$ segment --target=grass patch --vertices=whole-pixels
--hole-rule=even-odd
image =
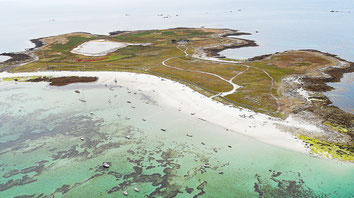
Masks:
[[[65,50],[65,51],[69,50],[70,51],[74,48],[81,44],[90,40],[92,40],[92,38],[83,37],[77,36],[72,36],[67,38],[70,40],[68,42],[63,44],[59,43],[53,44],[51,48],[54,50],[58,50],[60,51]]]
[[[43,76],[25,76],[21,77],[18,77],[4,78],[1,80],[9,82],[12,81],[21,82],[25,82],[29,80],[35,79]]]

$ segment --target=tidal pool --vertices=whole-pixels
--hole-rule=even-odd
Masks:
[[[327,83],[327,84],[335,89],[331,91],[325,93],[333,103],[333,104],[341,109],[350,113],[354,113],[354,84],[354,73],[348,73],[344,74],[342,79],[340,79],[340,82],[331,83]]]
[[[318,159],[306,154],[286,150],[265,144],[235,132],[227,131],[222,127],[204,121],[194,116],[184,114],[173,108],[164,106],[150,97],[151,93],[132,89],[128,87],[108,86],[96,83],[78,84],[61,87],[51,87],[46,82],[34,83],[0,84],[0,197],[30,196],[73,197],[123,197],[123,191],[128,191],[128,197],[306,197],[354,197],[354,165],[326,159]],[[102,162],[110,163],[110,168],[102,168]],[[139,192],[133,191],[135,187],[139,188]],[[87,102],[79,101],[84,98]]]

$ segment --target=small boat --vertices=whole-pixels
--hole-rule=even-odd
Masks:
[[[139,192],[139,189],[138,188],[134,188],[135,191],[138,192]]]
[[[104,162],[103,165],[104,168],[109,168],[111,166],[106,162]]]
[[[75,93],[80,93],[80,91],[79,90],[75,90]]]
[[[87,102],[85,99],[84,92],[82,92],[83,96],[83,97],[79,99],[81,102]]]
[[[192,134],[188,134],[190,133],[186,134],[186,136],[191,137],[193,137]]]
[[[127,101],[127,103],[131,103],[131,101]]]
[[[211,165],[207,164],[202,165],[205,167],[203,168],[210,168],[210,166]]]
[[[124,137],[127,139],[131,139],[131,137],[129,136]]]
[[[84,141],[84,138],[83,137],[79,138],[83,141]]]
[[[132,106],[130,107],[135,109],[135,106]]]
[[[166,131],[166,129],[162,128],[161,127],[161,131]]]
[[[129,192],[125,191],[122,193],[126,196],[129,194],[127,193]]]
[[[230,148],[232,148],[232,146],[230,145],[227,146]]]
[[[147,120],[143,118],[142,121],[146,121]]]
[[[91,112],[89,113],[92,115],[95,113]]]

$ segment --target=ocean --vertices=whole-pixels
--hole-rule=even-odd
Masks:
[[[26,83],[8,84],[0,86],[0,197],[30,196],[79,197],[123,197],[123,191],[128,191],[128,197],[254,197],[261,195],[265,197],[315,197],[319,196],[338,197],[353,197],[354,165],[326,159],[318,159],[308,154],[300,153],[265,144],[248,137],[189,115],[182,114],[177,109],[163,105],[151,97],[153,91],[140,91],[129,87],[107,86],[97,83],[75,84],[62,87],[53,87],[44,83]],[[102,166],[104,162],[110,164],[109,169]],[[133,188],[138,188],[140,192],[135,192]],[[86,102],[79,101],[84,98]]]

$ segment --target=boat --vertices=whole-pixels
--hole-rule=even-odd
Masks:
[[[84,141],[84,138],[83,137],[79,138],[83,141]]]
[[[78,100],[82,102],[87,102],[85,99],[84,93],[82,91],[83,97]]]
[[[186,136],[191,137],[193,137],[192,134],[188,134],[190,133],[186,134]]]
[[[162,131],[166,131],[166,129],[162,128],[161,129]]]
[[[106,162],[104,162],[103,165],[104,168],[109,168],[111,166]]]

